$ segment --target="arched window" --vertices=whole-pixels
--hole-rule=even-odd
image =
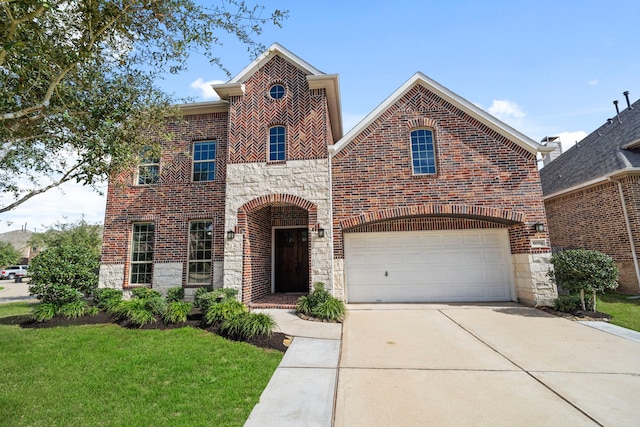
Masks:
[[[269,129],[269,161],[284,161],[286,157],[286,147],[285,142],[286,132],[284,126],[274,126]]]
[[[411,132],[411,148],[413,173],[417,175],[420,174],[435,174],[436,172],[435,152],[434,145],[433,131],[428,129],[418,129]]]

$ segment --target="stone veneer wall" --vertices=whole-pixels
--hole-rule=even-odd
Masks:
[[[554,300],[557,296],[557,288],[550,280],[547,273],[552,266],[550,262],[551,253],[543,253],[541,254],[513,254],[512,259],[514,270],[515,291],[517,302],[534,307],[541,306],[553,306]]]
[[[328,159],[314,159],[312,160],[293,160],[277,164],[259,163],[227,164],[226,210],[225,215],[225,230],[234,230],[238,225],[238,212],[241,207],[254,199],[272,194],[287,194],[299,197],[317,205],[317,222],[326,230],[325,238],[318,238],[317,233],[310,233],[311,283],[319,281],[324,282],[330,290],[334,279],[331,275],[332,267],[331,212]],[[236,234],[234,240],[225,240],[224,277],[224,286],[242,291],[243,277],[243,236]],[[311,229],[316,224],[308,224]],[[247,230],[236,230],[242,232]]]

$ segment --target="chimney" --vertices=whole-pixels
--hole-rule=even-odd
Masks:
[[[616,115],[618,123],[621,123],[620,116],[619,118],[619,113],[618,100],[614,100],[613,103],[615,105],[617,116]]]
[[[627,105],[627,107],[631,109],[633,108],[630,103],[629,96],[629,91],[624,91],[623,94],[625,97]]]

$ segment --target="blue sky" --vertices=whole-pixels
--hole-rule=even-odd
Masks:
[[[632,102],[640,97],[640,51],[638,47],[637,20],[640,15],[640,2],[631,0],[585,1],[570,0],[504,1],[431,1],[309,1],[270,1],[266,8],[288,9],[290,14],[282,29],[267,27],[259,39],[266,47],[275,41],[325,73],[339,74],[343,120],[346,132],[416,72],[423,73],[537,141],[546,136],[561,135],[563,144],[568,145],[594,130],[615,114],[613,100],[618,99],[622,107],[626,106],[622,92],[628,89]],[[41,230],[57,221],[76,220],[84,213],[88,221],[103,222],[105,198],[72,185],[38,197],[8,214],[0,214],[0,232],[19,229],[26,223],[27,228]],[[190,62],[188,71],[159,83],[163,87],[181,97],[191,96],[197,101],[209,100],[201,87],[209,81],[225,81],[229,78],[205,58],[195,55]],[[226,37],[225,45],[216,51],[232,74],[240,72],[251,60],[244,47]]]

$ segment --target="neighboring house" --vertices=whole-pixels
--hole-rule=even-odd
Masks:
[[[28,243],[34,232],[23,230],[16,230],[0,234],[0,241],[8,242],[12,244],[14,248],[22,254],[22,257],[17,264],[29,264],[30,260],[34,258],[38,253],[38,248],[33,246]]]
[[[185,286],[188,296],[198,287],[209,285],[239,289],[241,301],[254,306],[291,306],[299,294],[308,292],[315,282],[323,282],[333,294],[350,302],[468,301],[518,301],[531,305],[549,304],[557,293],[546,276],[550,253],[536,154],[552,151],[555,146],[543,147],[419,72],[414,75],[353,129],[343,136],[338,75],[324,74],[276,43],[229,82],[213,86],[222,100],[181,106],[185,118],[167,125],[173,136],[158,159],[145,155],[137,173],[124,174],[112,180],[108,188],[100,285],[125,289],[147,285],[162,291],[175,286]]]
[[[627,92],[627,108],[540,170],[552,246],[560,248],[582,248],[601,251],[613,257],[620,271],[620,291],[631,293],[640,293],[640,271],[637,253],[640,247],[640,100],[630,105]]]

